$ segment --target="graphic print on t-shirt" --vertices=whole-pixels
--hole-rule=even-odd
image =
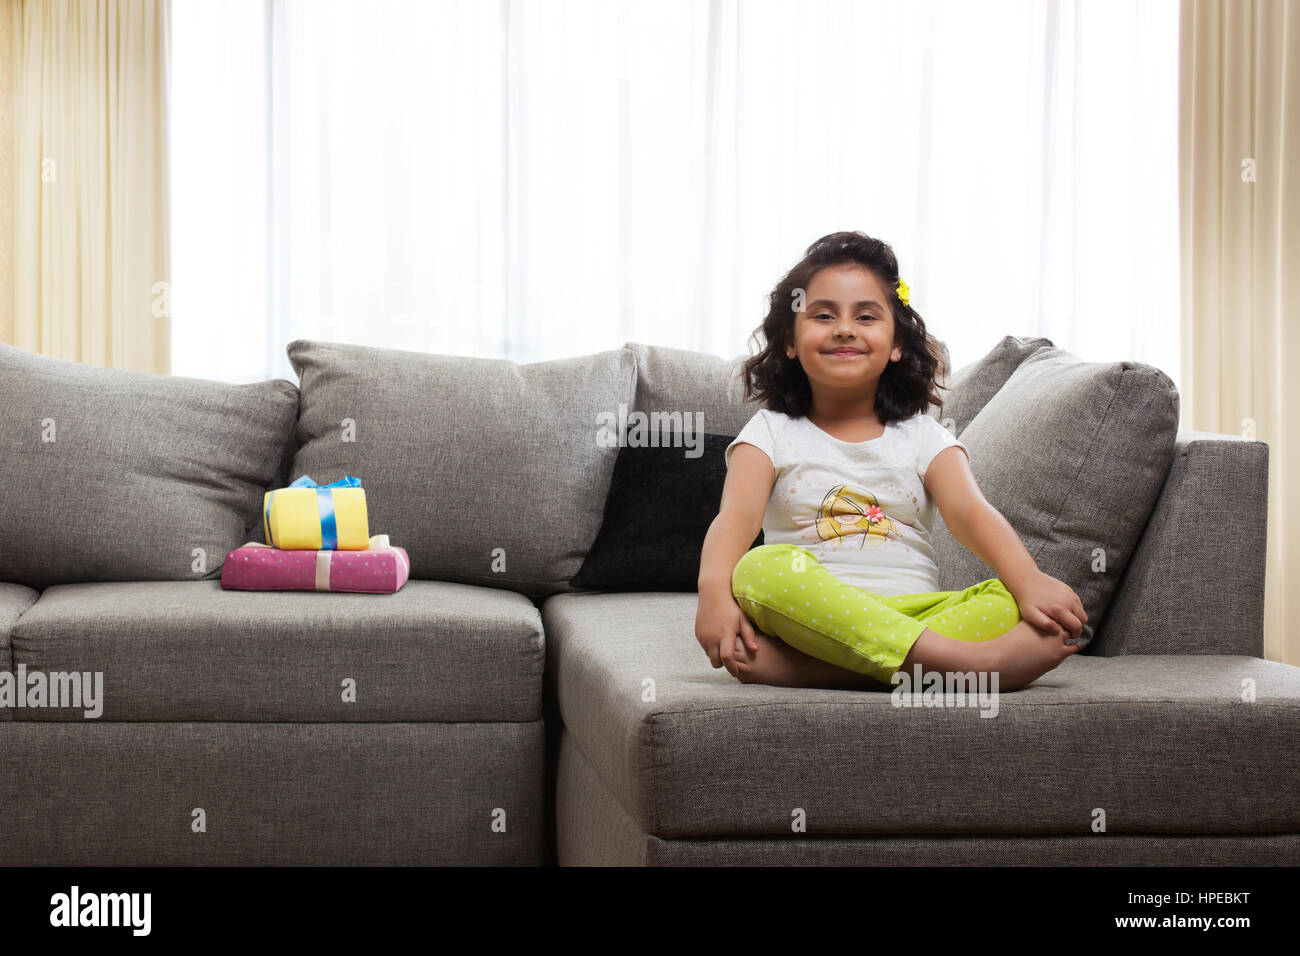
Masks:
[[[820,539],[829,540],[860,535],[859,546],[864,549],[882,546],[885,542],[901,538],[897,525],[879,504],[876,496],[866,489],[850,484],[837,484],[826,493],[816,515],[816,529]]]

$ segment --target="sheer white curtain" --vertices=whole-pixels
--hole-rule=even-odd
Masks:
[[[985,0],[981,3],[736,0],[565,0],[561,2],[227,0],[175,5],[173,146],[174,372],[234,380],[291,375],[283,346],[298,337],[528,361],[591,353],[635,340],[732,356],[745,352],[771,288],[814,239],[837,229],[860,229],[893,244],[915,305],[961,366],[1008,334],[1043,335],[1089,360],[1144,360],[1178,379],[1177,0]]]

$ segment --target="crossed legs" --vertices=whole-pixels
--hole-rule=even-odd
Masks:
[[[1078,650],[1078,646],[1065,643],[1067,633],[1050,634],[1021,619],[1014,601],[1000,580],[989,579],[963,591],[880,597],[842,583],[820,565],[810,551],[795,545],[767,545],[752,550],[740,560],[733,575],[733,596],[754,624],[758,650],[751,653],[738,638],[731,672],[740,682],[835,688],[890,688],[893,672],[919,664],[924,671],[998,673],[999,689],[1012,690],[1025,686]]]

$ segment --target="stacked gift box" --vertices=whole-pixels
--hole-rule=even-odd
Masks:
[[[365,496],[359,479],[349,476],[327,485],[319,485],[305,475],[287,487],[265,493],[263,513],[266,544],[250,542],[228,553],[222,568],[223,588],[254,590],[305,590],[373,593],[394,593],[409,579],[410,560],[404,548],[391,546],[387,535],[370,536]]]

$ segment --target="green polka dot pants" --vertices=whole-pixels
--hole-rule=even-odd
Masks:
[[[778,637],[803,653],[855,672],[867,674],[887,684],[903,662],[915,641],[926,628],[952,639],[968,641],[991,640],[1008,632],[1021,618],[1016,601],[999,578],[986,580],[960,591],[931,592],[888,596],[876,595],[842,582],[823,567],[809,549],[791,543],[757,546],[742,557],[733,572],[732,589],[738,604],[761,632]]]

